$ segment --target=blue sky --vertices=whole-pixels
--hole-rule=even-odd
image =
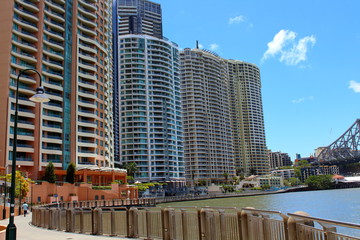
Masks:
[[[224,58],[241,60],[257,64],[261,71],[264,114],[267,144],[269,149],[289,153],[293,161],[297,152],[306,157],[313,153],[315,148],[329,145],[351,126],[356,119],[360,117],[359,111],[360,95],[360,0],[333,1],[315,0],[290,1],[286,0],[271,1],[267,0],[225,0],[221,1],[209,0],[153,0],[162,5],[164,35],[184,48],[194,48],[197,39],[204,48],[213,50]]]

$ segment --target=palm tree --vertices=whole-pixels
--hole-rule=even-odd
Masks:
[[[139,170],[135,162],[131,162],[129,163],[125,163],[123,166],[127,171],[128,176],[134,177],[137,172],[138,174]]]
[[[228,172],[224,172],[223,175],[225,179],[226,184],[227,183],[229,175],[229,173]]]

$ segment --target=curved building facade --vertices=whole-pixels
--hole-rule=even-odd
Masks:
[[[135,162],[139,171],[134,178],[142,181],[184,181],[183,138],[180,96],[179,61],[179,55],[177,45],[167,40],[145,35],[119,35],[119,63],[120,99],[121,159],[122,163]]]
[[[189,179],[224,179],[224,173],[228,173],[232,177],[235,173],[232,143],[232,135],[229,100],[227,66],[226,61],[213,53],[198,49],[187,49],[181,52],[181,80],[184,134],[184,144],[186,168],[186,177]]]
[[[0,98],[0,164],[9,170],[12,156],[14,116],[16,88],[16,79],[21,70],[28,68],[35,69],[42,75],[42,84],[51,102],[36,105],[28,100],[40,83],[37,75],[33,72],[29,71],[21,75],[19,83],[19,105],[17,162],[20,166],[21,171],[29,173],[29,177],[36,178],[39,171],[51,161],[56,167],[66,169],[67,165],[71,162],[81,165],[113,166],[112,118],[111,35],[111,0],[100,1],[92,0],[56,0],[52,1],[40,0],[17,1],[6,1],[0,5],[0,15],[2,16],[0,48],[0,85],[4,92]]]
[[[264,123],[262,102],[260,70],[255,64],[234,60],[227,60],[229,81],[229,86],[231,113],[231,122],[233,135],[234,157],[236,168],[248,175],[253,174],[260,175],[269,173],[270,164],[267,156],[267,152]]]

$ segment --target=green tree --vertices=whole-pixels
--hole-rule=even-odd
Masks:
[[[52,162],[50,161],[46,167],[45,170],[44,180],[50,183],[55,183],[56,179],[55,170],[55,168]]]
[[[15,197],[17,198],[21,196],[22,197],[22,198],[26,196],[29,191],[30,185],[33,182],[29,179],[26,179],[22,174],[20,171],[16,171],[15,184]],[[2,176],[1,179],[2,179],[6,178],[6,182],[10,183],[11,181],[11,175],[13,174],[7,174],[6,176]],[[20,194],[21,191],[21,195]]]
[[[250,175],[257,175],[257,172],[255,168],[251,168],[250,171]]]
[[[135,162],[131,162],[129,163],[125,163],[123,167],[127,170],[127,175],[132,177],[134,178],[136,173],[140,172],[139,171]]]
[[[236,175],[239,176],[243,175],[244,173],[244,169],[239,167],[237,167],[236,170]]]
[[[324,189],[328,189],[332,188],[333,184],[332,183],[332,175],[318,175],[314,176],[309,176],[305,181],[305,182],[310,188],[319,190]]]
[[[65,181],[69,183],[74,184],[75,180],[75,175],[76,169],[75,164],[71,162],[68,166],[67,169],[66,174]]]
[[[301,181],[297,178],[291,177],[293,178],[290,178],[288,179],[290,186],[297,186],[300,182]]]
[[[229,173],[228,172],[224,172],[223,175],[225,179],[226,184],[228,181]]]

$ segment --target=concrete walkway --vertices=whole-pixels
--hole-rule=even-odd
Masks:
[[[78,240],[102,240],[113,239],[111,240],[120,239],[131,239],[129,238],[112,237],[100,236],[89,235],[83,234],[71,233],[53,230],[49,230],[41,228],[36,227],[31,225],[31,213],[25,217],[23,216],[17,216],[14,221],[17,228],[17,239],[20,240]],[[0,225],[7,226],[10,220],[6,219],[0,221]]]

